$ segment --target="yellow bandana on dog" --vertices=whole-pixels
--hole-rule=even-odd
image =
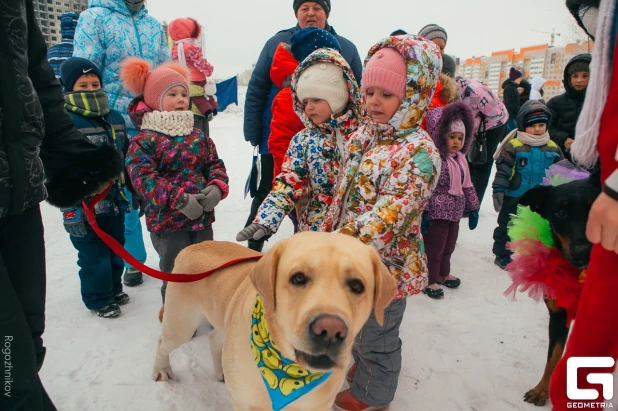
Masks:
[[[331,373],[313,373],[290,360],[284,358],[270,337],[264,312],[263,302],[261,296],[257,295],[252,317],[251,347],[256,365],[261,373],[272,403],[273,410],[278,411],[302,396],[308,393],[328,379]]]

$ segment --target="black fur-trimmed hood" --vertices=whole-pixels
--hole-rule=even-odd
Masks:
[[[75,156],[72,163],[58,169],[52,174],[47,175],[46,187],[48,192],[47,200],[50,204],[61,208],[70,207],[80,203],[83,198],[90,195],[103,183],[117,178],[124,169],[124,163],[121,154],[112,145],[105,145],[96,150]]]
[[[451,123],[456,120],[460,120],[464,123],[466,134],[464,144],[460,152],[465,155],[469,152],[474,136],[475,129],[474,122],[474,117],[472,112],[468,105],[461,101],[457,101],[446,106],[437,108],[429,111],[427,115],[427,130],[439,151],[442,158],[446,158],[448,154],[448,149],[447,138]]]

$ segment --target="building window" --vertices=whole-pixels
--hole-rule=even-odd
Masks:
[[[69,3],[64,3],[64,6],[68,8],[69,7],[70,7]]]
[[[59,6],[61,5],[61,2],[56,1],[55,4]]]
[[[42,32],[44,33],[48,33],[48,32],[47,28],[43,27],[42,28]]]
[[[51,32],[52,34],[56,34],[56,30],[52,29]]]
[[[55,22],[51,21],[53,22],[50,22],[50,26],[55,26]]]
[[[53,36],[52,39],[53,41],[57,41],[57,37],[55,36]]]
[[[555,64],[556,58],[556,53],[552,53],[550,62],[551,64]]]
[[[62,10],[60,9],[56,9],[57,14],[58,13],[62,13]]]

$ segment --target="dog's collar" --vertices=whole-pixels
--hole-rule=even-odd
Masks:
[[[272,403],[272,410],[278,411],[299,398],[310,392],[328,379],[331,373],[313,373],[283,356],[271,338],[268,329],[261,296],[257,295],[252,317],[252,325],[250,341],[254,359],[267,390]]]

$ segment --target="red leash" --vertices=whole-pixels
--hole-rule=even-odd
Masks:
[[[100,229],[96,222],[93,209],[96,204],[107,195],[111,188],[111,185],[103,192],[94,196],[88,204],[83,200],[82,205],[89,223],[95,232],[104,242],[108,247],[129,264],[143,273],[158,279],[170,282],[174,282],[185,283],[198,281],[207,277],[219,270],[243,262],[261,259],[262,255],[236,259],[226,263],[219,267],[202,273],[183,274],[177,273],[165,273],[146,266],[137,260],[123,247],[114,239],[106,233]]]

